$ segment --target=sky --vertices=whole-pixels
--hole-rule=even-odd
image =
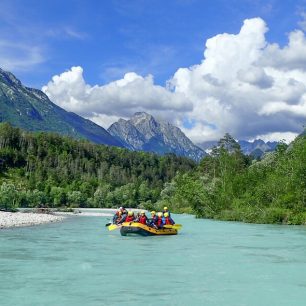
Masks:
[[[119,118],[128,118],[138,111],[145,111],[162,120],[168,121],[178,126],[197,144],[220,139],[227,131],[237,139],[291,140],[302,131],[306,120],[306,0],[167,0],[102,0],[72,1],[0,0],[0,67],[14,73],[25,85],[42,89],[52,101],[67,110],[75,112],[106,128]]]

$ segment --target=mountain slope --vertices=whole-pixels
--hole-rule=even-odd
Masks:
[[[118,146],[124,146],[120,142],[113,138],[106,130],[92,122],[73,113],[68,112],[51,102],[47,96],[42,91],[23,86],[19,80],[11,73],[0,69],[0,122],[6,121],[15,126],[31,131],[48,131],[70,136],[76,138],[84,138],[96,143]]]
[[[268,141],[267,143],[260,139],[257,139],[252,142],[242,140],[238,141],[238,142],[244,154],[249,155],[251,155],[255,157],[261,157],[266,152],[274,151],[279,143],[275,141],[273,142]]]
[[[112,136],[114,136],[117,140],[122,142],[128,148],[135,150],[151,151],[159,154],[172,153],[191,158],[195,160],[200,160],[206,153],[198,147],[193,144],[190,139],[186,137],[184,133],[178,128],[168,123],[159,122],[152,116],[144,112],[138,112],[129,120],[120,119],[119,121],[112,124],[108,130]]]

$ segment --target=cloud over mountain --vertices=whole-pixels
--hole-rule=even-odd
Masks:
[[[123,78],[102,86],[91,86],[85,83],[83,76],[83,69],[80,67],[73,67],[68,71],[63,73],[58,76],[54,76],[50,82],[42,89],[51,99],[65,108],[85,116],[92,116],[96,114],[100,114],[124,116],[128,116],[136,110],[140,108],[153,111],[166,110],[178,112],[187,112],[192,110],[192,103],[182,94],[172,92],[162,86],[154,85],[153,77],[150,75],[143,77],[133,72],[126,73]]]
[[[106,124],[105,118],[110,115],[113,121],[118,117],[127,117],[136,111],[146,111],[158,117],[163,117],[180,126],[189,138],[198,143],[219,138],[226,132],[230,132],[234,137],[247,139],[254,138],[259,135],[268,138],[272,135],[287,136],[300,132],[306,119],[306,40],[304,32],[296,30],[288,34],[288,44],[283,47],[266,41],[265,35],[268,30],[267,26],[261,18],[246,19],[238,34],[223,33],[207,39],[202,62],[191,67],[178,69],[165,87],[154,84],[152,75],[143,77],[133,72],[125,74],[122,79],[100,86],[89,86],[84,80],[82,67],[73,67],[68,71],[54,77],[43,89],[50,99],[64,108],[93,119],[97,122]]]

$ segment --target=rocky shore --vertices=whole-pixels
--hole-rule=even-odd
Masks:
[[[0,211],[0,229],[7,228],[15,227],[28,226],[43,224],[53,222],[57,222],[61,221],[66,217],[62,216],[54,215],[50,214],[28,213],[24,213],[18,212],[14,213],[8,212],[4,212]]]

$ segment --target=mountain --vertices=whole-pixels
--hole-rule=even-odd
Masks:
[[[261,139],[257,139],[253,141],[238,140],[238,142],[241,148],[242,152],[246,155],[252,155],[253,157],[258,158],[262,157],[265,152],[269,152],[274,151],[279,143],[275,141],[273,142],[265,142]],[[207,153],[210,153],[212,147],[218,145],[218,141],[209,141],[201,144],[201,148]]]
[[[239,140],[238,142],[244,154],[249,155],[251,155],[257,158],[258,157],[262,157],[265,152],[269,152],[274,151],[279,143],[275,141],[271,142],[270,141],[266,142],[260,139],[257,139],[253,141],[252,142],[243,140]]]
[[[42,91],[23,86],[19,80],[11,73],[5,71],[0,68],[0,122],[8,122],[17,127],[31,131],[42,131],[55,132],[64,135],[70,136],[74,138],[84,138],[98,144],[103,144],[117,146],[124,146],[120,142],[110,135],[105,129],[90,121],[79,116],[74,113],[68,112],[51,102],[47,96]]]
[[[151,115],[144,112],[137,112],[131,119],[127,120],[121,119],[117,122],[113,123],[108,129],[109,133],[126,146],[127,148],[138,151],[142,150],[154,152],[159,154],[174,153],[177,155],[188,157],[198,161],[207,154],[203,150],[196,146],[192,142],[179,128],[174,126],[169,123],[158,121]]]

